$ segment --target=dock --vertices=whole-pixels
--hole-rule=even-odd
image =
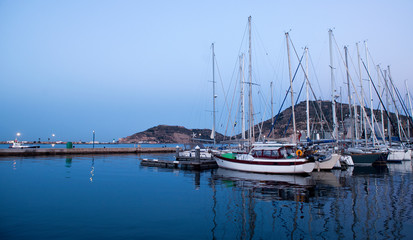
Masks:
[[[205,170],[218,168],[218,166],[215,160],[204,160],[198,161],[194,160],[174,161],[167,160],[153,159],[141,159],[141,165],[144,166],[158,167],[165,168],[171,168],[189,170]]]
[[[71,155],[94,154],[128,154],[151,153],[172,153],[176,151],[176,148],[142,148],[138,147],[136,148],[73,148],[69,149],[61,148],[36,148],[14,149],[0,149],[0,157],[15,156],[36,156],[59,155]]]

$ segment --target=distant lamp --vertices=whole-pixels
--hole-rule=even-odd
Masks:
[[[19,131],[16,135],[16,143],[18,140],[18,138],[21,134]]]
[[[52,147],[56,146],[55,145],[54,143],[55,141],[54,140],[55,134],[52,134],[52,140],[53,144],[52,142]]]
[[[93,140],[92,141],[93,147],[94,149],[95,141],[95,132],[93,129]]]

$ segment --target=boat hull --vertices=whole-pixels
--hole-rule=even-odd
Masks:
[[[387,161],[392,162],[398,162],[402,161],[411,160],[411,150],[397,149],[389,149],[389,154],[387,158]]]
[[[264,173],[285,174],[301,174],[308,173],[312,172],[315,166],[315,162],[310,162],[305,159],[288,159],[276,161],[272,161],[255,159],[250,161],[233,159],[223,157],[219,156],[214,156],[218,166],[222,168],[248,172]]]
[[[388,155],[387,153],[383,153],[377,152],[379,153],[368,153],[354,154],[350,154],[351,157],[355,165],[356,164],[363,164],[368,163],[366,164],[371,164],[377,161],[382,160],[386,160]]]
[[[341,157],[341,155],[337,154],[331,154],[331,158],[327,160],[323,161],[316,161],[315,164],[315,168],[319,170],[330,170],[334,167]]]

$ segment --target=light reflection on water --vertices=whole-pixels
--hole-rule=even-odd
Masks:
[[[316,172],[309,176],[271,175],[246,173],[222,169],[197,172],[141,166],[139,158],[173,159],[173,154],[149,154],[133,155],[100,155],[9,158],[0,158],[0,239],[89,239],[93,238],[108,239],[130,238],[137,239],[299,239],[367,239],[409,239],[413,237],[412,207],[413,201],[412,178],[412,166],[410,161],[399,164],[389,164],[386,168],[361,167],[351,168],[346,171]]]

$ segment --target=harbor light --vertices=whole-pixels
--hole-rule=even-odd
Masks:
[[[95,132],[93,129],[93,142],[92,140],[93,147],[94,149],[95,141]]]

